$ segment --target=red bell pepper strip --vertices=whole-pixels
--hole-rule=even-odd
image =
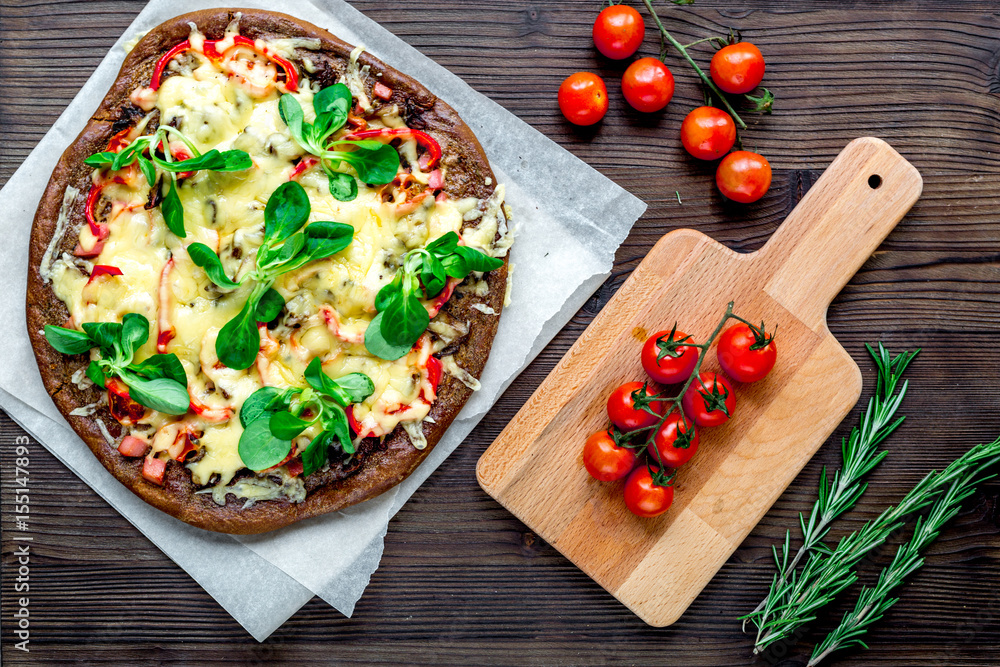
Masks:
[[[432,318],[436,316],[451,297],[461,280],[454,278],[448,278],[445,287],[439,295],[429,302],[428,307],[429,316]]]
[[[102,275],[117,276],[123,275],[123,271],[118,267],[110,265],[104,265],[96,264],[91,273],[91,279]]]
[[[146,480],[157,485],[162,486],[164,481],[165,472],[167,464],[165,460],[153,457],[148,457],[143,461],[142,475]]]
[[[126,457],[136,458],[144,456],[149,448],[149,443],[135,436],[127,435],[123,439],[118,448],[119,453]]]
[[[109,410],[115,419],[124,425],[131,425],[136,423],[146,414],[146,408],[131,398],[128,387],[122,382],[116,378],[106,378],[105,383],[108,393]]]
[[[302,158],[298,164],[293,169],[289,177],[289,181],[295,180],[318,163],[318,159],[310,156]]]
[[[134,128],[127,128],[112,136],[107,146],[106,151],[118,153],[125,147],[131,143],[130,136]]]
[[[91,232],[98,240],[102,240],[107,237],[109,231],[106,224],[97,222],[94,213],[94,209],[99,199],[104,186],[92,185],[85,204],[85,218],[90,228]]]
[[[254,41],[242,35],[236,35],[234,39],[234,44],[246,46],[270,59],[284,69],[286,78],[285,88],[295,93],[298,89],[298,75],[295,66],[289,61],[275,54],[269,53],[267,48],[262,50],[258,49]],[[155,66],[151,80],[150,88],[155,91],[161,86],[163,72],[173,58],[192,48],[190,40],[185,40],[175,46],[162,56]],[[221,60],[222,56],[214,46],[221,40],[204,40],[203,54],[213,62]]]
[[[427,380],[431,387],[431,391],[428,395],[424,387],[421,392],[421,398],[430,403],[436,399],[436,394],[443,372],[443,367],[441,361],[436,357],[430,356],[427,361]]]
[[[426,165],[421,168],[430,169],[436,165],[442,154],[440,146],[436,140],[428,134],[422,131],[408,128],[381,128],[354,132],[344,138],[348,140],[352,140],[386,138],[390,139],[394,138],[413,139],[425,148],[429,157]]]
[[[97,279],[102,276],[118,276],[123,275],[122,270],[117,267],[109,265],[101,265],[95,265],[87,282],[87,286],[91,284]]]

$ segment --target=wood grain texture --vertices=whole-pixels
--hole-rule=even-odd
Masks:
[[[483,492],[475,481],[475,463],[659,238],[677,228],[692,227],[743,253],[759,249],[847,142],[860,135],[883,136],[925,176],[922,198],[832,303],[828,327],[861,367],[866,401],[875,375],[862,343],[881,339],[893,350],[924,348],[908,374],[913,385],[902,410],[907,416],[859,507],[838,522],[833,538],[875,517],[926,473],[1000,432],[996,387],[1000,378],[1000,163],[995,159],[1000,145],[1000,18],[989,0],[847,0],[703,0],[683,9],[659,3],[668,27],[683,42],[732,25],[761,46],[768,60],[767,85],[779,95],[775,115],[754,120],[745,142],[770,158],[776,177],[765,199],[750,207],[729,206],[714,192],[712,168],[686,158],[676,136],[680,120],[702,97],[690,72],[671,55],[678,91],[666,112],[647,118],[628,110],[614,82],[625,67],[594,55],[589,30],[599,4],[577,0],[542,1],[363,0],[355,6],[650,204],[619,252],[612,276],[506,393],[469,439],[429,479],[390,524],[382,563],[350,621],[316,599],[258,646],[206,593],[38,444],[32,442],[32,654],[12,650],[11,468],[16,425],[0,422],[0,472],[3,543],[0,649],[5,664],[428,664],[796,665],[854,600],[849,596],[822,616],[799,644],[765,660],[750,660],[751,638],[741,633],[736,617],[755,607],[773,574],[769,549],[813,502],[821,466],[837,465],[839,440],[858,419],[854,409],[674,626],[651,629]],[[827,664],[842,666],[980,666],[1000,663],[1000,481],[986,483],[928,552],[927,564],[902,591],[900,601],[870,635],[871,650],[844,652]],[[0,0],[0,184],[17,168],[141,7],[145,0]],[[563,77],[582,68],[597,71],[610,83],[611,111],[596,131],[575,131],[559,117],[554,94]],[[887,548],[862,568],[862,580],[870,582],[892,554]],[[643,55],[656,55],[656,35],[648,28]]]
[[[673,230],[658,242],[478,462],[477,475],[482,488],[651,626],[674,624],[856,402],[862,389],[859,367],[831,335],[825,322],[829,303],[916,201],[923,187],[919,173],[883,140],[861,137],[848,144],[760,251],[740,255],[692,229]],[[646,378],[638,359],[646,337],[675,324],[698,341],[704,341],[716,327],[727,302],[735,302],[737,314],[781,331],[780,364],[763,382],[735,386],[737,405],[733,418],[720,428],[702,430],[700,452],[677,472],[672,508],[654,520],[635,517],[625,508],[621,495],[624,482],[604,485],[592,479],[581,464],[581,444],[590,434],[607,428],[607,396],[621,383]],[[720,371],[714,347],[709,349],[701,371]]]

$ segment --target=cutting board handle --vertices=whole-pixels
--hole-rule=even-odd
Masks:
[[[863,137],[850,142],[810,189],[763,248],[756,253],[760,259],[779,266],[763,289],[811,328],[824,326],[827,308],[833,299],[918,199],[922,190],[922,178],[917,170],[884,141],[871,137]]]

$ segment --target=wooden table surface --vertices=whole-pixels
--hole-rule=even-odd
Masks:
[[[2,658],[12,664],[226,664],[283,663],[497,664],[798,665],[854,598],[848,595],[788,654],[754,660],[736,617],[757,604],[773,573],[769,549],[812,503],[821,467],[839,462],[838,443],[858,417],[856,408],[676,625],[661,630],[646,626],[480,490],[473,471],[479,456],[659,237],[676,227],[695,227],[739,251],[758,249],[841,148],[855,136],[884,137],[922,172],[925,186],[921,199],[829,309],[830,328],[862,367],[868,397],[874,377],[862,343],[882,340],[893,350],[924,348],[911,370],[906,423],[887,443],[892,453],[871,476],[871,487],[857,508],[839,522],[834,538],[876,516],[928,472],[1000,432],[998,399],[1000,312],[1000,169],[995,155],[1000,148],[1000,19],[992,2],[763,0],[700,0],[690,8],[657,3],[668,27],[683,43],[736,26],[767,55],[766,84],[778,97],[774,115],[754,119],[743,143],[771,160],[775,182],[763,201],[747,207],[725,204],[714,189],[712,168],[688,159],[678,141],[679,122],[702,98],[692,73],[675,55],[668,58],[678,90],[666,113],[644,116],[627,108],[615,83],[625,66],[598,58],[589,35],[598,0],[362,1],[355,6],[644,200],[650,207],[618,252],[613,275],[505,394],[468,440],[439,468],[390,523],[382,562],[350,620],[315,598],[260,645],[187,575],[37,443],[30,444],[32,485],[31,654],[13,650],[15,557],[9,530],[3,538]],[[870,637],[871,650],[839,653],[830,665],[984,665],[1000,663],[1000,482],[986,482],[928,552],[927,562]],[[141,8],[142,0],[0,0],[0,184],[6,182]],[[575,130],[561,118],[554,93],[566,74],[585,69],[600,72],[610,84],[611,111],[597,130]],[[21,430],[4,415],[0,424],[3,528],[12,523],[14,443]],[[866,582],[892,557],[887,548],[863,569]],[[655,56],[657,39],[650,29],[642,53]]]

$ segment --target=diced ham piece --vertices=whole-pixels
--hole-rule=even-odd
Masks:
[[[377,82],[373,87],[373,92],[374,96],[384,100],[390,100],[392,96],[393,92],[391,88],[380,82]]]
[[[153,457],[147,457],[143,463],[142,476],[148,481],[162,487],[167,463],[165,460]]]
[[[103,240],[98,240],[88,249],[85,248],[82,243],[78,243],[73,252],[74,255],[81,258],[94,258],[99,256],[103,250],[105,243]]]
[[[150,446],[146,441],[134,436],[128,435],[124,437],[119,445],[118,450],[123,456],[135,458],[145,456]]]
[[[435,169],[428,175],[428,187],[433,190],[437,190],[442,188],[444,184],[443,178],[443,174],[440,169]]]

